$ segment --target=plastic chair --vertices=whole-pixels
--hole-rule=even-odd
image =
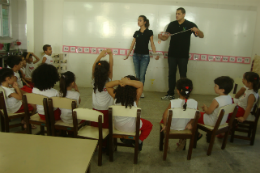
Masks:
[[[228,136],[230,131],[232,127],[233,121],[237,113],[238,107],[237,108],[236,104],[231,104],[221,107],[221,108],[218,114],[218,118],[216,123],[215,126],[212,126],[200,124],[198,122],[197,130],[200,129],[206,132],[207,132],[207,141],[209,141],[209,146],[207,152],[207,156],[211,155],[212,150],[216,134],[217,135],[223,133],[225,133],[221,149],[225,149],[227,141]],[[221,125],[220,125],[222,121],[224,114],[230,114],[228,113],[233,113],[231,117],[230,118],[229,123],[225,123]],[[195,140],[195,144],[194,148],[196,148],[197,142],[197,140]],[[197,135],[195,135],[195,138],[197,138]]]
[[[109,107],[109,128],[110,140],[109,138],[110,143],[109,148],[110,146],[110,161],[113,162],[113,150],[117,151],[117,146],[132,147],[133,149],[133,146],[132,146],[117,142],[117,138],[121,138],[135,140],[134,155],[134,164],[137,164],[138,160],[139,145],[140,125],[140,121],[141,109],[136,107],[129,108],[125,108],[125,106],[121,106],[115,105]],[[118,130],[114,128],[113,121],[113,117],[116,117],[114,116],[127,117],[132,117],[136,118],[136,131],[131,133],[127,132],[123,132]],[[115,144],[115,149],[114,147]]]
[[[188,150],[187,160],[189,160],[191,159],[192,151],[194,144],[195,137],[197,126],[198,120],[200,116],[200,112],[194,109],[187,109],[184,111],[183,109],[179,108],[175,108],[173,109],[169,109],[169,114],[167,123],[165,131],[161,132],[161,131],[164,126],[165,125],[161,124],[160,131],[160,143],[159,147],[160,151],[163,151],[163,160],[165,161],[167,157],[168,146],[169,144],[169,139],[190,139],[189,152]],[[177,130],[172,130],[170,129],[172,120],[177,119],[175,118],[182,119],[194,119],[194,121],[192,125],[192,130],[187,130],[187,129],[179,131]],[[165,137],[164,148],[164,150],[163,149],[163,141]]]
[[[27,93],[23,95],[23,100],[25,112],[26,118],[26,124],[28,124],[27,133],[32,135],[31,124],[38,125],[39,125],[41,130],[37,134],[45,135],[45,126],[47,130],[46,132],[48,136],[51,136],[51,130],[49,116],[47,103],[47,99],[48,97],[42,95],[31,93]],[[45,119],[46,120],[42,120],[37,112],[36,114],[35,114],[31,116],[30,115],[28,111],[28,104],[42,105],[44,107]]]
[[[75,123],[74,126],[76,129],[76,134],[78,138],[80,138],[98,140],[98,147],[99,145],[98,154],[98,166],[102,166],[102,148],[104,139],[108,137],[109,133],[109,130],[107,129],[102,129],[102,124],[104,120],[103,113],[91,109],[83,108],[77,108],[73,110],[73,122]],[[78,119],[92,122],[98,122],[98,127],[94,127],[87,125],[78,130]]]

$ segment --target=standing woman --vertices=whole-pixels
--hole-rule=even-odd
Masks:
[[[148,29],[150,24],[149,25],[149,20],[144,15],[140,15],[138,19],[138,25],[140,28],[139,30],[135,32],[133,36],[134,38],[131,45],[130,49],[125,60],[128,59],[128,58],[134,47],[135,46],[134,54],[133,57],[133,61],[134,63],[136,76],[143,84],[144,86],[145,81],[145,77],[146,71],[150,61],[149,49],[148,46],[150,40],[151,44],[151,45],[153,53],[156,53],[156,50],[153,39],[153,31]],[[141,98],[144,98],[144,93],[142,93]],[[158,60],[160,56],[158,56],[154,59]]]

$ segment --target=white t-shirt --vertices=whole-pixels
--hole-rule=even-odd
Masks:
[[[33,62],[29,63],[26,64],[25,75],[26,78],[32,78],[32,72],[33,72],[35,68]]]
[[[96,88],[96,92],[95,94],[94,89],[92,95],[92,100],[93,108],[99,110],[108,110],[109,106],[113,105],[114,101],[113,97],[111,97],[109,93],[108,93],[106,88],[105,85],[102,92],[97,91],[99,90],[97,89]],[[94,86],[94,79],[92,82],[93,88]],[[112,80],[110,78],[108,82]]]
[[[177,130],[184,130],[186,126],[191,119],[183,119],[175,118],[177,119],[172,119],[171,125],[170,129]],[[171,100],[171,106],[172,110],[174,108],[183,108],[184,103],[185,105],[185,100],[179,98],[177,99]],[[197,110],[198,104],[198,102],[193,99],[188,99],[187,102],[187,108],[193,109]]]
[[[221,107],[228,105],[233,103],[232,98],[230,95],[222,95],[220,96],[215,98],[215,99],[218,103],[219,104],[218,108],[217,108],[212,112],[213,113],[209,115],[205,113],[203,117],[204,123],[206,125],[215,126],[216,123],[218,118],[218,114]],[[228,117],[228,113],[224,115],[220,124],[221,125],[225,123],[226,123]]]
[[[136,118],[134,117],[125,117],[115,116],[114,119],[114,127],[118,130],[124,132],[135,132],[136,130]],[[116,104],[116,100],[114,101],[115,105],[120,105],[121,107],[121,104],[119,103]],[[135,103],[134,101],[134,106],[132,107],[137,107],[136,101]],[[140,119],[140,129],[142,126],[142,122]]]
[[[21,70],[25,76],[26,68],[24,67],[22,67]]]
[[[72,124],[73,123],[72,114],[72,110],[70,109],[61,109],[60,107],[61,112],[61,116],[60,117],[63,122],[68,124]],[[66,98],[72,99],[76,101],[78,107],[79,103],[80,93],[76,91],[67,91],[67,95]]]
[[[2,86],[2,87],[4,90],[5,91],[6,103],[7,112],[14,113],[18,111],[22,105],[22,100],[17,100],[17,99],[13,97],[8,97],[11,95],[9,94],[15,93],[16,93],[16,92],[14,88],[10,88]]]
[[[46,57],[46,59],[45,63],[48,64],[53,65],[53,61],[54,62],[52,57],[48,55],[45,54],[43,57],[43,58]]]
[[[59,96],[59,92],[55,89],[52,88],[47,90],[41,91],[37,88],[34,87],[32,91],[32,93],[43,95],[48,97],[52,97]],[[45,115],[44,108],[42,105],[37,105],[37,108],[38,114]],[[54,108],[55,111],[57,108]]]
[[[246,90],[243,95],[244,96],[242,96],[238,99],[235,100],[235,103],[237,103],[237,105],[241,107],[245,110],[246,110],[248,101],[248,97],[252,94],[254,95],[255,99],[254,106],[255,105],[257,101],[259,96],[258,93],[256,93],[252,88],[251,90],[246,87],[244,87]],[[251,111],[253,111],[254,105],[253,107]]]
[[[23,83],[21,79],[20,74],[17,72],[19,71],[15,72],[14,71],[14,75],[17,79],[17,83],[20,89],[21,88],[23,87]]]

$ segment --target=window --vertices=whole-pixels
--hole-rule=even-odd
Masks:
[[[10,4],[10,0],[0,0],[0,37],[10,37],[10,23],[9,18],[10,20],[9,10]]]

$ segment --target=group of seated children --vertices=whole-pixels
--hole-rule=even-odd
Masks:
[[[32,53],[25,53],[23,57],[26,62],[19,57],[13,56],[8,59],[8,64],[9,68],[4,68],[0,70],[0,79],[1,85],[5,92],[6,96],[6,104],[8,112],[15,113],[24,111],[22,103],[22,95],[24,91],[19,90],[24,88],[23,81],[27,87],[33,86],[32,93],[43,95],[49,97],[54,97],[56,96],[69,98],[75,100],[79,106],[81,100],[79,91],[76,82],[76,76],[70,71],[62,73],[60,77],[57,70],[52,64],[51,56],[52,50],[50,44],[43,47],[45,54],[43,57],[42,64],[34,70],[34,64],[40,60]],[[102,51],[95,61],[92,68],[92,82],[93,88],[92,97],[93,109],[103,113],[104,119],[103,128],[108,128],[108,110],[110,105],[119,105],[127,107],[137,107],[143,90],[143,84],[136,77],[129,75],[124,77],[120,80],[112,81],[113,75],[113,55],[111,50],[107,49]],[[205,104],[202,108],[204,112],[202,112],[198,123],[207,125],[214,126],[217,120],[218,113],[221,107],[236,102],[239,108],[236,116],[240,122],[246,121],[258,99],[259,75],[253,72],[246,72],[243,77],[243,82],[245,86],[236,94],[234,101],[229,94],[233,87],[233,79],[227,76],[218,77],[214,81],[215,84],[214,89],[219,96],[214,99],[208,108]],[[176,87],[179,98],[170,101],[169,105],[165,111],[161,123],[164,125],[162,130],[165,130],[168,114],[168,110],[173,108],[194,109],[198,110],[198,102],[190,97],[193,87],[192,81],[186,78],[182,78],[177,81]],[[136,128],[136,118],[130,117],[114,117],[114,125],[117,130],[128,132],[134,132]],[[139,150],[142,150],[143,141],[149,136],[153,126],[151,122],[141,118],[140,125]],[[72,124],[72,110],[54,108],[54,112],[55,120],[61,120],[65,123]],[[193,120],[189,119],[173,119],[170,128],[176,130],[192,129]],[[37,111],[41,119],[45,121],[44,108],[40,105],[29,105],[30,111]],[[182,149],[185,144],[185,140],[180,139],[177,149]],[[129,145],[134,145],[133,140],[120,139]],[[60,91],[53,88],[58,80],[60,84]],[[228,115],[224,115],[221,125],[228,120]],[[100,59],[109,54],[109,62]],[[17,74],[22,67],[26,67],[22,71],[22,78]],[[97,123],[91,123],[91,125],[97,127]],[[199,133],[198,140],[203,136]],[[37,58],[34,62],[32,57]]]

